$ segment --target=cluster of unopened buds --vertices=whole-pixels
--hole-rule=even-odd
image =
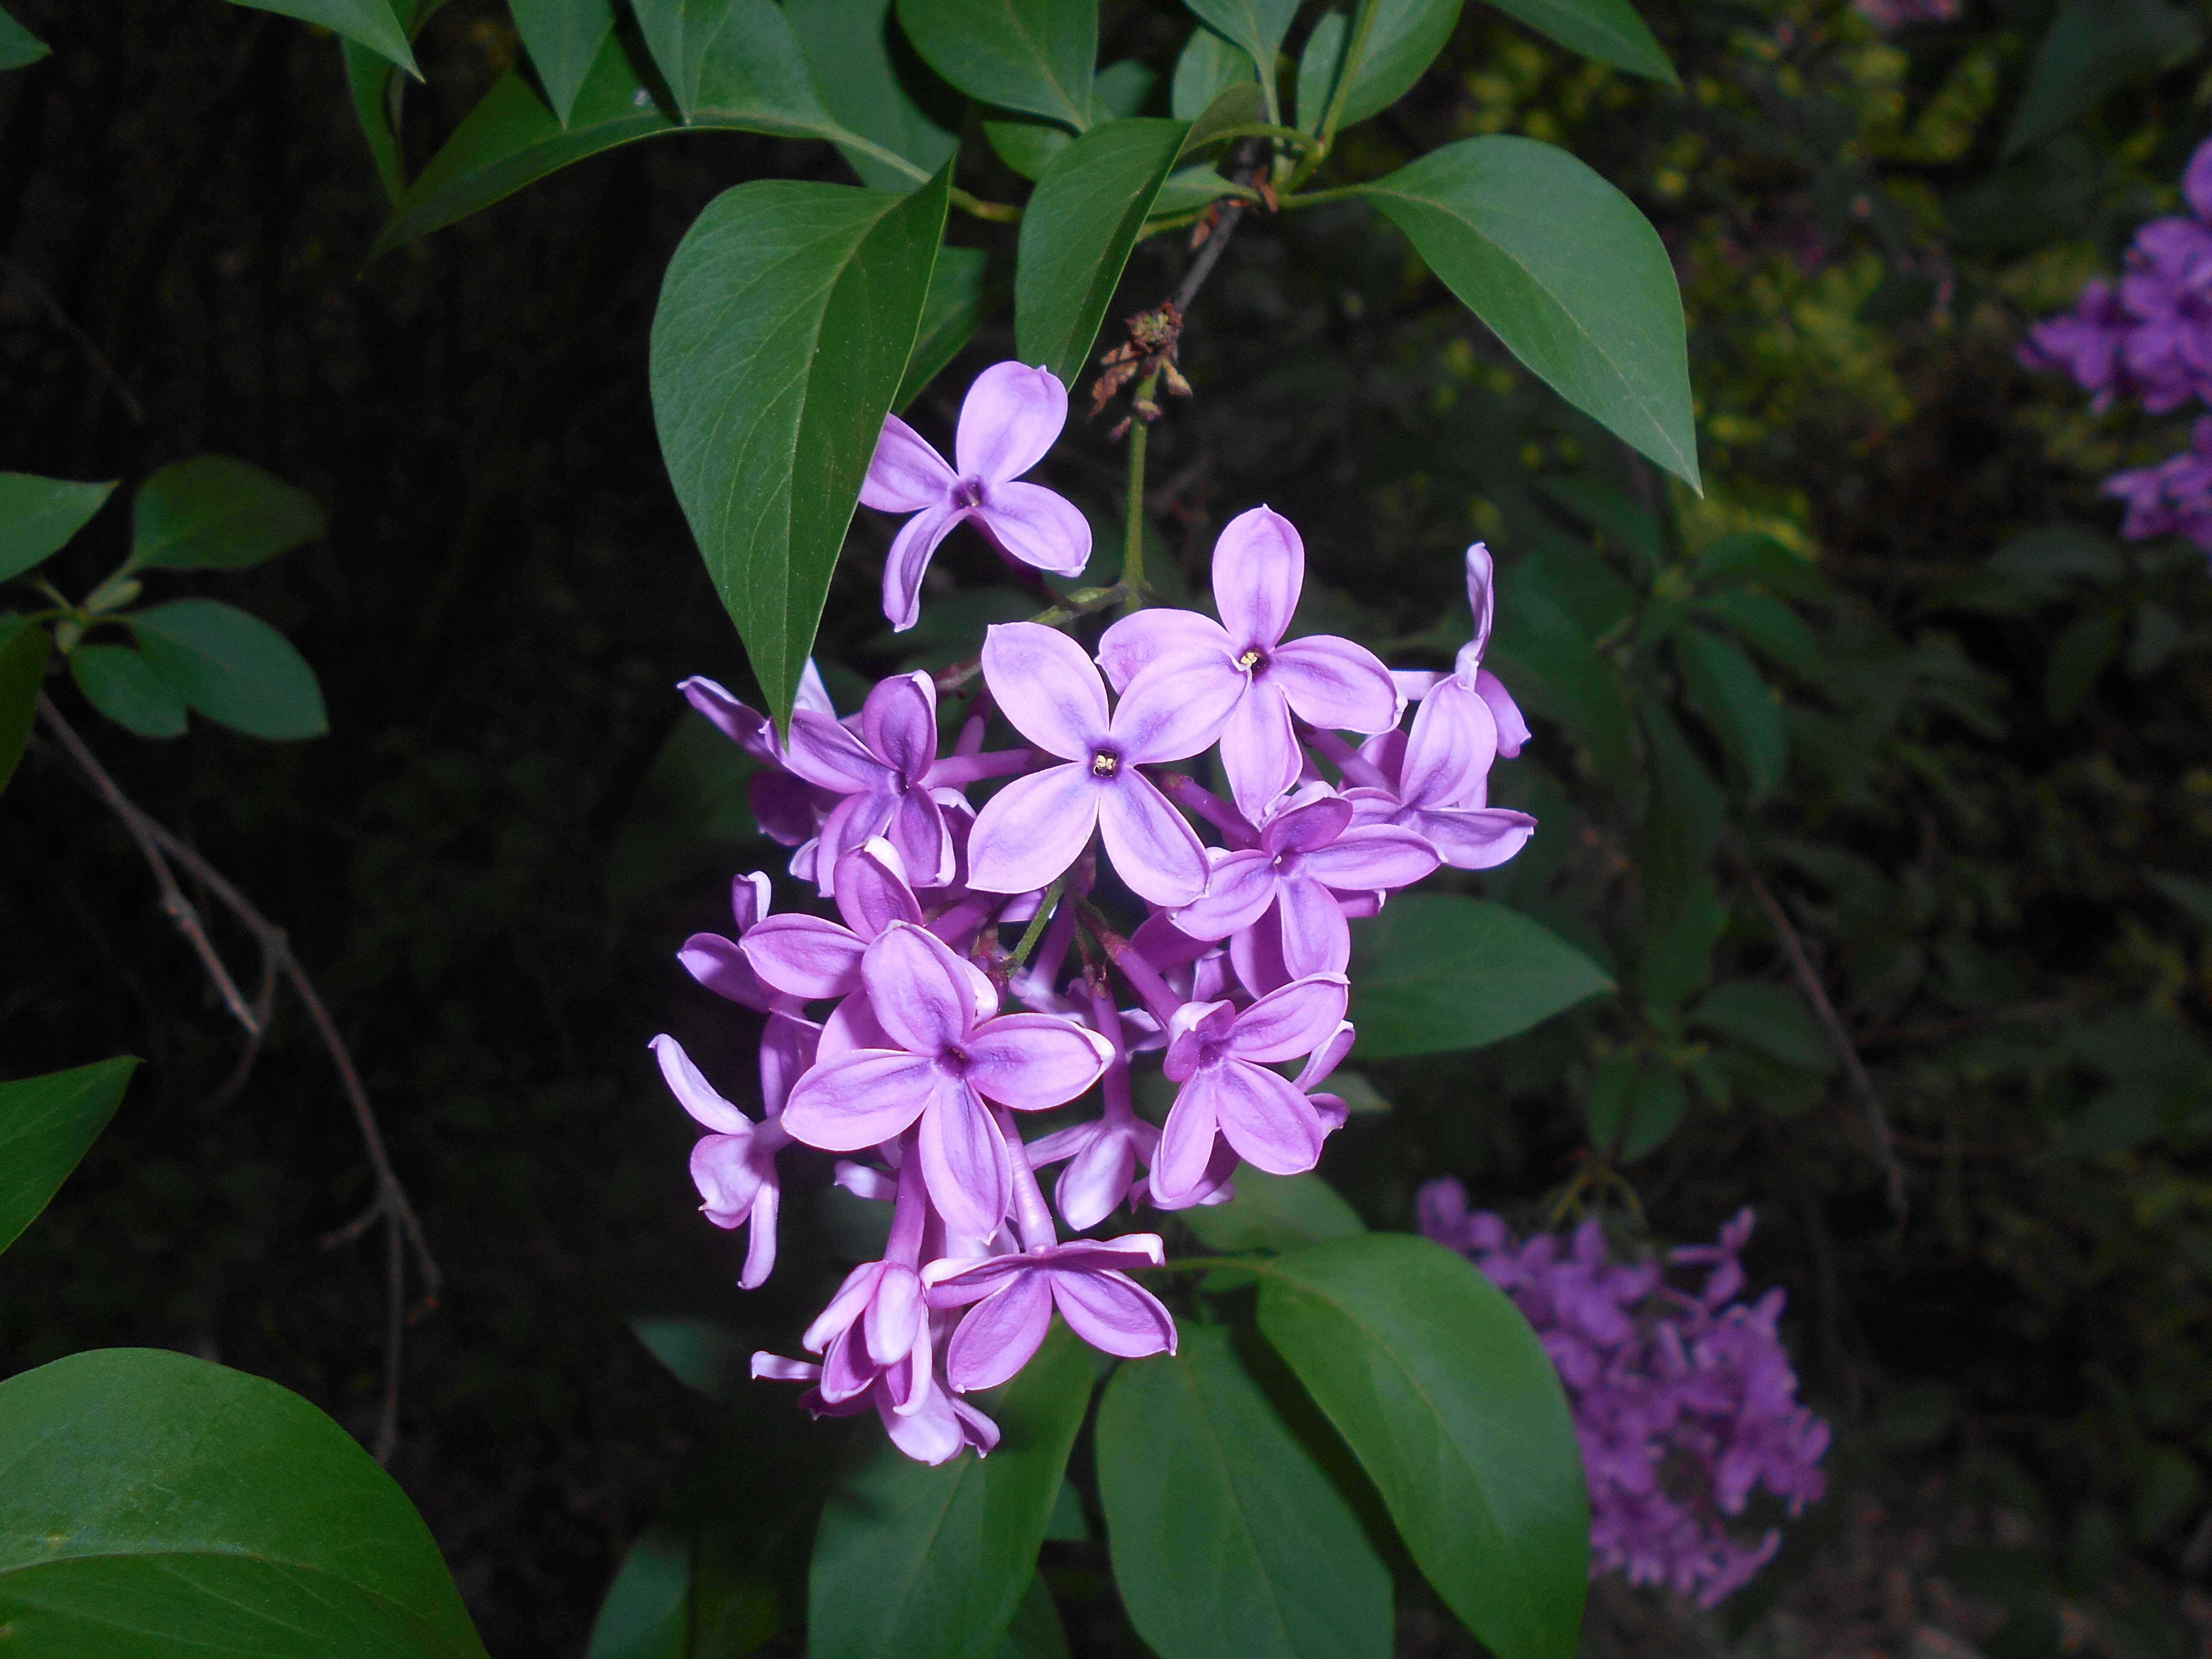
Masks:
[[[2033,326],[2020,354],[2027,367],[2068,371],[2092,398],[2092,408],[2101,414],[2120,398],[2133,398],[2151,413],[2166,413],[2196,398],[2212,404],[2212,141],[2195,150],[2181,180],[2189,214],[2157,218],[2141,226],[2125,255],[2125,270],[2116,284],[2099,276],[2086,283],[2075,308]],[[2103,490],[2127,504],[2122,534],[2137,540],[2175,532],[2212,551],[2212,416],[2196,422],[2191,448],[2153,466],[2121,472],[2106,480]]]
[[[684,682],[690,702],[763,763],[750,787],[757,818],[838,916],[770,911],[769,878],[756,872],[735,883],[736,936],[695,935],[679,954],[701,984],[764,1016],[758,1121],[718,1094],[671,1036],[653,1043],[677,1098],[705,1128],[690,1164],[710,1221],[751,1229],[741,1285],[763,1283],[775,1259],[779,1152],[794,1142],[837,1154],[836,1182],[892,1210],[883,1258],[856,1267],[801,1340],[817,1360],[756,1355],[754,1374],[811,1382],[802,1403],[817,1414],[876,1409],[902,1450],[931,1463],[994,1444],[997,1430],[962,1396],[1007,1382],[1042,1343],[1055,1309],[1079,1337],[1118,1357],[1174,1351],[1172,1316],[1130,1273],[1164,1259],[1155,1232],[1064,1242],[1124,1208],[1168,1211],[1228,1200],[1239,1159],[1278,1176],[1310,1170],[1346,1108],[1322,1086],[1347,1050],[1348,922],[1443,865],[1485,869],[1517,852],[1535,821],[1486,804],[1488,770],[1528,738],[1519,709],[1480,660],[1492,620],[1492,562],[1479,544],[1466,555],[1474,633],[1450,672],[1394,673],[1367,649],[1339,637],[1287,637],[1304,583],[1304,547],[1289,522],[1261,506],[1227,525],[1212,558],[1216,618],[1183,609],[1139,609],[1106,628],[1092,654],[1066,633],[1036,622],[990,628],[957,737],[941,754],[938,683],[921,672],[884,678],[843,719],[810,673],[787,737],[712,681]],[[1091,536],[1077,509],[1021,478],[1060,433],[1066,392],[1048,371],[1004,362],[981,375],[963,404],[952,466],[896,417],[888,419],[861,500],[912,515],[890,549],[884,607],[896,628],[912,626],[929,555],[956,525],[969,521],[1006,558],[1066,575],[1086,565]],[[1136,1112],[1131,1066],[1154,1054],[1176,1091],[1163,1124]],[[1025,1141],[1021,1121],[1097,1090],[1098,1115]],[[1175,767],[1217,748],[1225,796]],[[1022,746],[985,749],[994,709]],[[1056,1223],[1038,1174],[1058,1164]]]
[[[1425,1186],[1417,1200],[1425,1235],[1468,1255],[1507,1293],[1534,1328],[1562,1377],[1573,1412],[1592,1507],[1592,1574],[1620,1571],[1634,1584],[1663,1584],[1710,1608],[1749,1581],[1780,1547],[1778,1528],[1750,1539],[1731,1526],[1761,1487],[1795,1516],[1823,1496],[1829,1425],[1796,1400],[1796,1377],[1776,1328],[1784,1297],[1778,1287],[1749,1302],[1740,1256],[1753,1229],[1747,1206],[1723,1228],[1716,1244],[1674,1249],[1672,1264],[1710,1269],[1696,1293],[1668,1286],[1659,1261],[1615,1262],[1599,1221],[1589,1218],[1570,1235],[1538,1233],[1522,1243],[1495,1213],[1469,1211],[1462,1183],[1449,1178]]]

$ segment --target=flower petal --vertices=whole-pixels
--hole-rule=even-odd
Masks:
[[[810,782],[841,794],[889,790],[893,785],[889,769],[866,748],[860,738],[833,718],[802,710],[793,714],[786,763],[788,769]]]
[[[733,1229],[746,1222],[763,1188],[762,1173],[752,1156],[751,1135],[709,1134],[696,1140],[690,1156],[690,1173],[702,1200],[702,1211],[711,1223],[724,1229]]]
[[[948,534],[968,516],[966,510],[936,505],[916,514],[900,529],[886,555],[882,586],[883,611],[895,632],[911,629],[919,620],[921,584],[935,550]]]
[[[1023,1111],[1062,1105],[1081,1095],[1100,1079],[1112,1057],[1112,1047],[1096,1032],[1048,1013],[1014,1013],[991,1018],[977,1026],[962,1047],[969,1058],[964,1075],[968,1084],[988,1099]]]
[[[721,996],[757,1012],[764,1012],[775,993],[762,984],[743,954],[739,944],[719,934],[700,933],[690,937],[678,953],[678,961],[698,983]]]
[[[1477,672],[1475,687],[1478,694],[1489,705],[1497,726],[1498,754],[1508,758],[1516,757],[1532,736],[1521,710],[1501,681],[1486,668]]]
[[[1156,1198],[1189,1192],[1203,1182],[1214,1146],[1218,1124],[1213,1103],[1212,1073],[1220,1068],[1214,1066],[1193,1075],[1179,1090],[1164,1124],[1150,1170],[1151,1190]]]
[[[1263,995],[1239,1015],[1223,1044],[1230,1053],[1249,1061],[1269,1064],[1305,1055],[1330,1038],[1344,1018],[1348,985],[1341,973],[1323,973],[1297,979]]]
[[[1092,554],[1092,532],[1087,519],[1070,501],[1040,484],[1008,481],[988,485],[984,501],[970,511],[970,521],[1006,556],[1023,564],[1067,578],[1081,575]]]
[[[974,1024],[970,972],[962,959],[922,927],[896,921],[866,947],[861,974],[875,1017],[903,1048],[933,1060],[964,1040]]]
[[[1356,1038],[1355,1030],[1348,1022],[1340,1023],[1335,1032],[1309,1055],[1307,1063],[1293,1084],[1302,1091],[1311,1091],[1332,1074],[1349,1052]]]
[[[1267,677],[1278,683],[1296,714],[1316,726],[1370,733],[1385,732],[1395,725],[1402,705],[1389,670],[1373,653],[1351,641],[1333,635],[1312,635],[1284,643],[1269,654]]]
[[[1524,846],[1537,827],[1537,820],[1528,814],[1506,809],[1486,808],[1474,810],[1419,811],[1413,817],[1417,831],[1434,847],[1443,861],[1456,868],[1475,870],[1492,868],[1510,860]]]
[[[817,1062],[825,1062],[861,1049],[890,1050],[899,1046],[877,1018],[864,989],[841,1000],[822,1024]]]
[[[764,1113],[770,1119],[781,1115],[792,1087],[817,1061],[823,1028],[794,1015],[778,1010],[769,1013],[759,1048],[759,1072]]]
[[[1114,714],[1110,729],[1130,764],[1150,764],[1188,758],[1212,744],[1248,690],[1249,682],[1232,665],[1208,656],[1188,660],[1168,659],[1156,661],[1130,684]]]
[[[837,1291],[801,1335],[800,1344],[806,1351],[819,1353],[865,1313],[888,1264],[882,1261],[872,1261],[858,1265],[848,1273]]]
[[[953,843],[942,809],[929,790],[912,787],[901,795],[883,832],[919,885],[926,889],[941,888],[952,881],[956,864]]]
[[[1218,659],[1220,666],[1242,677],[1244,672],[1235,667],[1236,648],[1219,623],[1199,612],[1174,607],[1153,606],[1127,616],[1112,624],[1099,640],[1097,659],[1116,692],[1124,691],[1145,668],[1162,659],[1187,663]]]
[[[703,677],[693,676],[679,683],[677,688],[694,709],[714,725],[744,751],[769,763],[781,763],[781,748],[771,720],[744,704],[718,683]]]
[[[938,733],[935,688],[928,673],[917,672],[886,678],[871,690],[863,707],[861,731],[866,747],[880,763],[903,775],[908,781],[920,781],[937,759]]]
[[[963,1392],[992,1388],[1012,1378],[1033,1357],[1049,1329],[1054,1297],[1045,1273],[1033,1269],[1020,1275],[1001,1291],[977,1304],[962,1322],[951,1338],[947,1354],[947,1379],[954,1389]]]
[[[1095,783],[1085,763],[1060,764],[1015,781],[984,805],[970,833],[968,848],[970,885],[985,892],[1024,893],[1046,886],[1072,865],[1088,842],[1097,821],[1102,799],[1112,792]]]
[[[1348,830],[1332,844],[1306,854],[1300,872],[1331,888],[1354,892],[1389,891],[1407,887],[1434,872],[1439,861],[1437,854],[1419,835],[1401,828],[1374,826]]]
[[[1206,891],[1199,899],[1172,914],[1174,929],[1194,939],[1221,939],[1255,925],[1275,899],[1279,884],[1279,869],[1273,854],[1256,848],[1216,856],[1212,860]]]
[[[940,1466],[958,1455],[969,1442],[953,1402],[940,1390],[932,1389],[924,1402],[910,1413],[897,1411],[886,1386],[874,1396],[879,1415],[892,1443],[906,1456],[931,1467]]]
[[[1340,905],[1328,889],[1300,871],[1282,884],[1278,901],[1282,957],[1286,972],[1300,978],[1318,974],[1341,974],[1349,964],[1350,932]]]
[[[872,940],[894,921],[922,922],[921,909],[908,884],[903,860],[887,839],[872,839],[845,855],[836,872],[836,903],[847,926],[861,941]]]
[[[1097,790],[1098,821],[1105,851],[1124,883],[1140,897],[1162,906],[1178,906],[1194,901],[1205,890],[1208,872],[1204,848],[1192,829],[1152,781],[1133,769],[1125,769],[1109,787]]]
[[[1262,830],[1262,845],[1271,853],[1291,852],[1308,853],[1335,842],[1351,824],[1355,812],[1352,805],[1331,792],[1310,799],[1306,790],[1302,789],[1279,809]]]
[[[945,501],[956,476],[935,449],[896,414],[887,414],[859,497],[862,505],[888,513],[917,512]]]
[[[1487,703],[1455,678],[1445,678],[1421,704],[1407,739],[1398,783],[1399,798],[1413,805],[1440,807],[1460,805],[1483,785],[1497,752],[1498,732]]]
[[[1012,1181],[1010,1156],[994,1118],[973,1091],[955,1079],[942,1079],[922,1117],[916,1142],[930,1198],[949,1231],[970,1237],[988,1237],[996,1231],[1010,1206]]]
[[[1267,808],[1298,780],[1304,760],[1293,732],[1289,708],[1280,690],[1269,678],[1254,682],[1229,716],[1218,737],[1220,757],[1238,809],[1255,822],[1265,817]]]
[[[1109,726],[1105,690],[1096,669],[1080,647],[1066,635],[1042,624],[1027,622],[994,625],[988,629],[981,659],[983,673],[999,705],[1010,722],[1034,744],[1060,759],[1088,763],[1097,743],[1106,736]]]
[[[1057,1271],[1048,1275],[1053,1298],[1073,1331],[1095,1348],[1127,1359],[1175,1351],[1177,1332],[1172,1317],[1158,1299],[1122,1273],[1115,1272]]]
[[[813,804],[815,791],[806,782],[777,765],[757,769],[746,784],[747,800],[763,834],[785,846],[795,848],[817,835],[817,823]]]
[[[1324,1136],[1318,1115],[1308,1097],[1276,1073],[1245,1060],[1232,1059],[1208,1072],[1214,1084],[1212,1105],[1221,1134],[1244,1160],[1261,1170],[1277,1175],[1297,1174],[1311,1170],[1317,1161]]]
[[[848,995],[859,988],[866,941],[847,927],[803,913],[787,913],[769,917],[740,940],[738,947],[757,976],[776,991],[808,1000]]]
[[[1478,661],[1490,640],[1494,617],[1494,562],[1485,544],[1479,541],[1468,547],[1465,556],[1466,586],[1473,615],[1473,631],[1469,646]]]
[[[749,1134],[754,1127],[753,1121],[711,1087],[675,1038],[665,1034],[656,1036],[650,1043],[668,1086],[689,1115],[703,1126],[725,1135]]]
[[[919,1278],[914,1268],[897,1262],[884,1262],[878,1287],[866,1308],[864,1334],[871,1358],[878,1364],[889,1366],[907,1357],[912,1350],[926,1315]]]
[[[1218,613],[1238,652],[1252,645],[1267,650],[1281,640],[1295,612],[1302,588],[1304,561],[1302,540],[1288,520],[1262,505],[1240,514],[1224,528],[1214,548],[1212,569],[1213,596]]]
[[[858,1049],[820,1063],[795,1085],[780,1121],[787,1133],[807,1145],[834,1152],[859,1151],[891,1139],[910,1126],[933,1098],[936,1074],[932,1060],[899,1051]]]
[[[1133,1135],[1109,1130],[1094,1134],[1062,1170],[1054,1193],[1064,1219],[1072,1230],[1085,1231],[1098,1224],[1124,1201],[1136,1173],[1136,1147]]]
[[[1017,478],[1036,465],[1060,434],[1067,416],[1066,387],[1048,369],[1011,361],[992,365],[975,378],[963,400],[956,433],[955,454],[959,475],[995,482]]]

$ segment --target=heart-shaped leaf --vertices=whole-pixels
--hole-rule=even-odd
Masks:
[[[169,1351],[113,1348],[75,1355],[0,1382],[0,1620],[24,1652],[151,1659],[483,1659],[484,1651],[426,1526],[398,1487],[348,1433],[305,1400],[259,1378]]]
[[[1407,1547],[1440,1597],[1500,1659],[1567,1659],[1575,1650],[1588,1580],[1589,1508],[1572,1420],[1556,1370],[1534,1334],[1505,1296],[1466,1259],[1424,1238],[1376,1233],[1322,1243],[1274,1259],[1261,1274],[1259,1323],[1374,1480]]]
[[[140,737],[162,739],[182,735],[187,727],[186,707],[179,692],[155,674],[141,653],[125,645],[81,643],[67,659],[73,680],[86,698],[100,713]]]
[[[0,1084],[0,1252],[4,1252],[44,1208],[112,1117],[138,1060],[126,1055],[55,1073]]]
[[[115,488],[114,483],[82,483],[0,471],[0,582],[28,570],[65,545],[98,511]]]
[[[898,0],[898,19],[917,52],[944,80],[983,102],[1055,120],[1079,132],[1091,123],[1091,88],[1097,55],[1098,22],[1097,0]]]
[[[813,182],[763,179],[728,190],[702,213],[670,261],[653,322],[649,368],[663,458],[715,586],[737,626],[772,713],[787,721],[859,490],[918,337],[949,198],[950,168],[908,197]]]
[[[1394,900],[1378,916],[1355,924],[1351,1018],[1358,1032],[1356,1052],[1363,1058],[1389,1058],[1472,1049],[1516,1035],[1614,985],[1595,962],[1539,924],[1492,902],[1452,895],[1411,893]]]
[[[1363,1530],[1358,1514],[1240,1361],[1226,1329],[1194,1325],[1183,1330],[1180,1353],[1122,1364],[1102,1398],[1096,1433],[1100,1499],[1105,1512],[1115,1583],[1137,1632],[1165,1659],[1387,1659],[1393,1648],[1392,1576]]]
[[[548,100],[562,125],[566,126],[580,91],[616,22],[611,0],[509,0],[513,17]]]
[[[324,735],[329,729],[323,699],[313,671],[283,635],[262,620],[227,604],[203,599],[188,599],[130,613],[125,617],[150,668],[193,708],[233,730],[270,740],[296,740]]]
[[[325,534],[325,520],[312,496],[244,462],[216,454],[163,466],[142,485],[133,502],[133,541],[126,569],[156,568],[183,569],[238,569],[250,567]]]
[[[910,164],[923,176],[933,174],[957,152],[965,100],[937,81],[900,39],[894,48],[890,0],[786,0],[785,13],[811,68],[823,101],[836,120]],[[887,190],[909,189],[916,174],[863,150],[847,146],[844,154],[866,186]]]
[[[0,621],[0,792],[5,789],[21,758],[33,724],[51,647],[51,636],[42,625],[12,617]]]
[[[1625,195],[1565,150],[1522,137],[1499,134],[1449,143],[1360,191],[1402,228],[1433,270],[1522,362],[1572,404],[1695,489],[1698,477],[1682,307],[1673,267],[1658,234]]]
[[[1664,52],[1628,0],[1490,0],[1491,4],[1525,26],[1595,61],[1679,88],[1680,80]]]
[[[420,81],[421,75],[413,56],[407,32],[390,0],[232,0],[234,4],[287,15],[325,27],[373,50]]]
[[[1037,1354],[1003,1392],[975,1401],[997,1422],[1003,1437],[987,1459],[966,1453],[936,1468],[914,1462],[872,1431],[823,1507],[810,1571],[807,1650],[813,1659],[880,1659],[881,1656],[929,1655],[929,1659],[988,1659],[1005,1632],[1029,1584],[1094,1379],[1091,1359],[1080,1342],[1058,1324]]]

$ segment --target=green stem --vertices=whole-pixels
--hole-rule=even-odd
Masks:
[[[1015,949],[1012,958],[1017,964],[1025,965],[1058,904],[1066,886],[1067,874],[1064,872],[1052,882],[1042,898],[1036,913]]]
[[[1279,197],[1279,206],[1285,210],[1337,201],[1359,198],[1366,189],[1365,185],[1355,185]]]
[[[1021,206],[984,200],[957,187],[950,190],[951,204],[977,218],[999,222],[1018,222],[1022,219],[1024,211]]]
[[[1125,591],[1123,607],[1127,614],[1142,608],[1144,590],[1143,543],[1145,523],[1145,475],[1149,424],[1141,410],[1153,399],[1158,376],[1156,371],[1141,380],[1134,395],[1129,437],[1129,462],[1123,563],[1120,584]]]

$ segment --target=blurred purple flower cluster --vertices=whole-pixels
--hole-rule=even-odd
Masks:
[[[690,1164],[709,1221],[751,1230],[741,1285],[757,1287],[774,1268],[781,1151],[796,1143],[840,1154],[838,1183],[892,1208],[884,1255],[856,1268],[801,1340],[815,1359],[756,1355],[755,1373],[813,1383],[803,1403],[818,1415],[876,1409],[902,1450],[933,1464],[996,1443],[997,1429],[960,1396],[1006,1382],[1036,1352],[1056,1311],[1083,1340],[1122,1358],[1174,1351],[1174,1321],[1130,1273],[1163,1259],[1154,1233],[1063,1243],[1036,1173],[1057,1163],[1060,1222],[1080,1233],[1125,1206],[1173,1210],[1228,1200],[1240,1159],[1273,1175],[1309,1171],[1347,1109],[1322,1085],[1348,1049],[1349,923],[1444,864],[1480,870],[1512,857],[1535,820],[1486,804],[1488,772],[1529,738],[1518,707],[1480,660],[1492,624],[1492,560],[1480,543],[1465,555],[1474,634],[1449,672],[1394,671],[1350,640],[1290,634],[1305,575],[1303,543],[1286,519],[1258,506],[1224,528],[1212,561],[1216,618],[1183,609],[1134,609],[1086,647],[1042,621],[990,628],[956,738],[941,744],[939,683],[919,672],[884,678],[844,718],[810,673],[787,735],[710,680],[685,681],[686,697],[760,763],[750,793],[759,823],[838,915],[771,912],[768,876],[741,876],[732,890],[736,935],[696,934],[678,955],[701,984],[764,1016],[757,1121],[720,1095],[672,1036],[653,1042],[670,1089],[704,1128]],[[1085,568],[1091,540],[1080,513],[1044,486],[1022,482],[1061,431],[1066,392],[1048,371],[1003,362],[979,375],[960,413],[952,465],[896,416],[887,420],[861,500],[908,517],[885,569],[884,607],[896,629],[914,625],[925,568],[939,542],[964,522],[1011,562],[1066,574]],[[1134,1111],[1132,1065],[1156,1054],[1175,1098],[1159,1125]],[[1025,1140],[1020,1117],[1073,1103],[1098,1090],[1100,1112]],[[1173,767],[1217,750],[1226,798]],[[1091,901],[1109,867],[1121,890],[1126,937]],[[984,749],[996,715],[1021,744]]]
[[[2100,276],[2087,283],[2075,309],[2033,325],[2020,351],[2028,368],[2068,372],[2093,398],[2092,407],[2100,414],[2120,398],[2133,398],[2152,413],[2166,413],[2195,398],[2212,404],[2212,140],[2197,149],[2183,174],[2182,187],[2191,214],[2152,220],[2137,230],[2117,285]],[[2125,471],[2107,480],[2103,489],[2128,505],[2122,533],[2137,539],[2178,532],[2212,552],[2212,422],[2198,422],[2191,449],[2153,467]]]
[[[1573,1410],[1592,1505],[1592,1573],[1619,1570],[1633,1583],[1663,1584],[1710,1608],[1746,1583],[1779,1547],[1778,1529],[1750,1540],[1729,1527],[1761,1487],[1796,1514],[1823,1496],[1829,1426],[1796,1400],[1796,1377],[1775,1329],[1784,1293],[1775,1288],[1754,1303],[1739,1300],[1746,1283],[1739,1257],[1754,1224],[1747,1206],[1723,1228],[1716,1244],[1674,1250],[1671,1263],[1710,1269],[1696,1293],[1668,1285],[1660,1262],[1615,1263],[1597,1220],[1587,1220],[1571,1234],[1537,1234],[1519,1243],[1497,1214],[1469,1210],[1462,1183],[1445,1178],[1422,1188],[1418,1202],[1422,1232],[1473,1259],[1527,1316],[1559,1371]]]

